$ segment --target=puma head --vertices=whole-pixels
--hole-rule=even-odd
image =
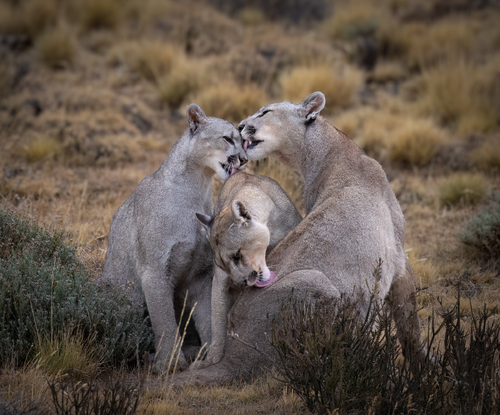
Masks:
[[[189,132],[193,141],[193,145],[199,146],[196,151],[199,155],[195,161],[200,163],[214,171],[222,180],[226,180],[237,171],[243,169],[247,161],[246,153],[243,147],[242,139],[238,131],[232,123],[218,118],[211,117],[207,117],[203,110],[196,104],[190,104],[187,109]]]
[[[249,286],[264,287],[270,285],[274,280],[276,276],[268,267],[266,263],[266,251],[270,241],[270,232],[266,224],[259,222],[247,209],[243,202],[235,200],[228,206],[214,219],[210,216],[197,214],[198,219],[208,228],[211,247],[214,253],[215,263],[228,275],[236,286]]]
[[[244,147],[247,152],[249,159],[255,160],[270,156],[286,157],[287,151],[291,144],[288,140],[298,140],[302,138],[308,125],[314,122],[326,103],[324,94],[320,92],[314,92],[301,103],[283,102],[270,104],[263,107],[254,114],[241,122],[238,128],[242,136],[244,143]]]

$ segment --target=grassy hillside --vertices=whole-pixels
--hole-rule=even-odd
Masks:
[[[0,11],[0,210],[36,221],[44,228],[63,231],[90,277],[96,277],[102,270],[112,216],[145,175],[155,171],[186,126],[185,107],[195,101],[209,114],[237,123],[266,103],[285,100],[300,101],[316,89],[325,93],[327,104],[322,114],[383,166],[405,213],[407,252],[417,276],[422,333],[425,338],[435,307],[450,307],[456,303],[457,285],[467,301],[460,302],[465,325],[470,323],[471,310],[485,305],[495,321],[500,315],[500,25],[500,9],[497,1],[437,0],[316,0],[312,1],[210,0],[1,0]],[[201,407],[208,413],[305,412],[305,406],[294,392],[277,381],[264,379],[247,386],[214,389],[190,388],[180,397],[165,388],[147,391],[142,413],[198,413]],[[32,400],[41,402],[50,392],[43,379],[44,370],[30,360],[25,368],[0,368],[0,401],[15,402],[19,411],[29,404],[28,391],[41,390]],[[276,178],[303,212],[301,176],[273,160],[253,161],[247,170]],[[222,183],[214,179],[213,187],[216,194]]]

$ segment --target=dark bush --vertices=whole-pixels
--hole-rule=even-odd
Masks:
[[[66,244],[62,233],[50,233],[27,219],[20,219],[11,213],[0,210],[0,337],[2,341],[0,352],[0,364],[13,362],[22,364],[35,356],[41,343],[49,338],[60,337],[69,332],[80,333],[94,345],[99,357],[104,361],[114,363],[133,360],[137,353],[142,353],[152,345],[153,333],[134,306],[123,294],[102,291],[94,282],[78,259],[74,248]]]
[[[272,322],[271,342],[278,355],[277,368],[284,380],[305,402],[309,410],[318,413],[350,413],[395,414],[484,414],[497,413],[500,408],[500,394],[498,390],[500,379],[499,355],[500,351],[500,325],[498,321],[492,322],[486,309],[472,314],[470,330],[466,331],[461,320],[460,297],[451,311],[442,311],[438,319],[434,314],[429,324],[425,359],[415,359],[416,353],[403,356],[393,332],[392,317],[389,310],[372,302],[369,313],[363,317],[353,300],[341,299],[313,304],[309,302],[293,299],[283,306],[280,318]],[[439,333],[444,334],[444,342],[439,345],[436,339]]]
[[[494,259],[500,258],[500,196],[497,196],[493,203],[487,208],[471,218],[457,234],[458,239],[465,245],[472,248],[478,254],[484,257]]]
[[[322,20],[330,14],[333,2],[328,0],[206,0],[212,5],[221,10],[230,14],[235,14],[246,8],[253,8],[260,9],[268,19],[276,20],[281,19],[288,20],[296,23],[307,21]]]
[[[62,378],[56,377],[48,379],[48,384],[51,392],[52,402],[57,415],[75,414],[84,415],[122,415],[135,414],[142,394],[140,380],[136,377],[124,371],[119,372],[114,372],[109,376],[104,378],[96,376],[92,376],[85,382],[79,381],[79,377],[70,373]]]

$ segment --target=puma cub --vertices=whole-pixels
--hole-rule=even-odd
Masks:
[[[187,107],[188,128],[173,146],[157,171],[145,177],[130,196],[114,215],[110,230],[108,248],[103,273],[100,280],[109,285],[117,285],[129,291],[131,298],[141,306],[145,303],[148,309],[155,337],[156,355],[155,370],[166,371],[173,350],[177,326],[173,301],[183,299],[188,291],[187,306],[192,308],[197,301],[193,314],[194,322],[202,343],[211,343],[211,291],[213,268],[213,255],[209,244],[195,215],[196,211],[210,216],[213,211],[211,180],[215,173],[224,181],[246,164],[246,157],[238,131],[230,122],[207,116],[198,105],[192,104]],[[178,365],[182,368],[188,367],[184,355],[180,352]]]
[[[228,326],[227,315],[236,297],[243,287],[250,286],[262,288],[271,285],[276,276],[266,265],[266,254],[270,251],[303,219],[288,196],[278,183],[268,177],[238,173],[226,181],[219,196],[215,210],[215,217],[197,213],[198,219],[207,227],[210,237],[210,243],[214,252],[214,278],[212,288],[212,341],[206,360],[197,362],[190,367],[198,369],[220,361],[224,352]]]

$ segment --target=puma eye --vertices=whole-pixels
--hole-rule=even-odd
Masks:
[[[238,250],[236,254],[232,258],[235,265],[238,265],[241,259],[241,257],[240,250]]]
[[[262,117],[269,112],[273,111],[271,110],[266,110],[262,112],[263,113],[258,116],[259,118]]]
[[[231,145],[234,145],[235,144],[233,139],[229,138],[231,137],[223,136],[223,139],[228,143]]]

